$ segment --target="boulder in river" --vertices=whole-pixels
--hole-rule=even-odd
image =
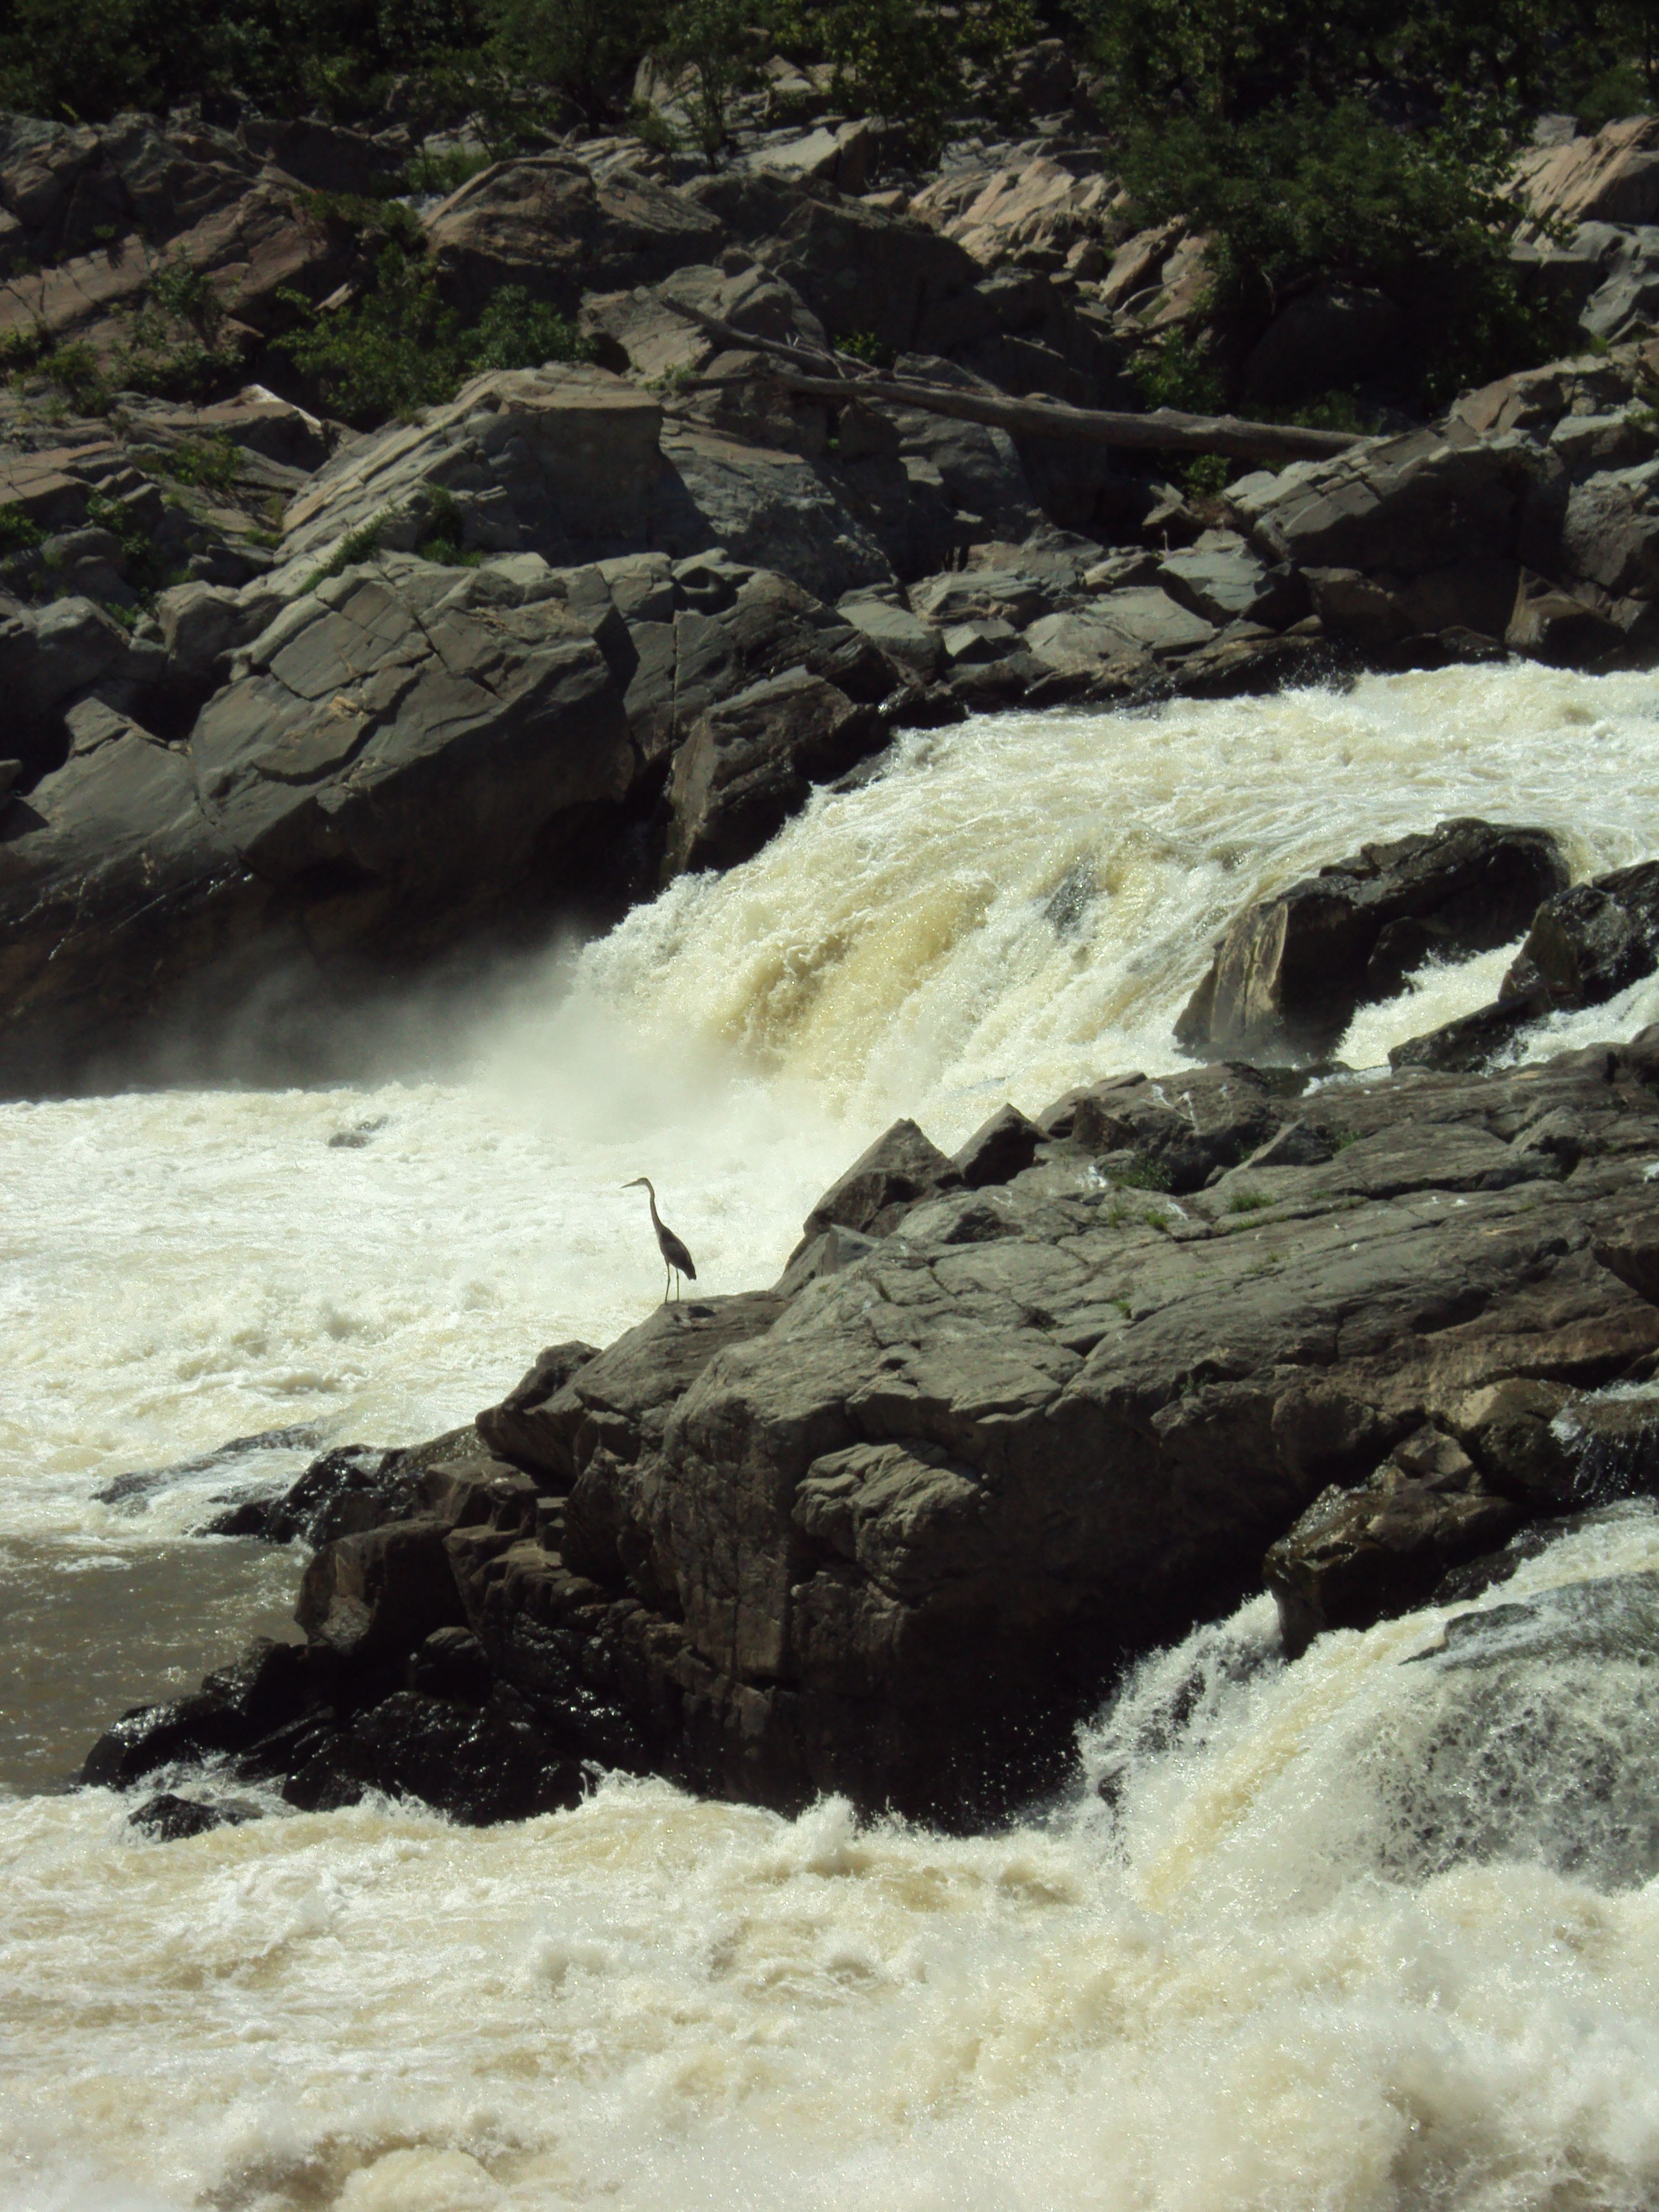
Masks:
[[[1567,868],[1550,832],[1461,819],[1442,823],[1434,832],[1367,847],[1246,911],[1218,941],[1215,959],[1176,1024],[1176,1040],[1194,1053],[1321,1056],[1334,1048],[1360,1005],[1396,994],[1410,972],[1431,957],[1457,959],[1503,945],[1528,926],[1542,901],[1565,886]]]

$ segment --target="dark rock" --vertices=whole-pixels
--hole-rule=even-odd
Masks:
[[[356,1803],[369,1790],[418,1800],[464,1825],[481,1826],[570,1808],[585,1795],[583,1773],[576,1761],[560,1753],[526,1714],[520,1701],[495,1693],[485,1705],[410,1690],[394,1692],[328,1740],[283,1786],[284,1800],[300,1809],[325,1811]]]
[[[233,1800],[190,1800],[171,1793],[161,1793],[146,1801],[128,1816],[131,1826],[149,1832],[158,1842],[173,1842],[210,1832],[221,1826],[241,1825],[262,1816],[258,1807]]]
[[[1525,523],[1549,464],[1528,439],[1511,434],[1477,439],[1461,424],[1364,444],[1334,461],[1291,468],[1250,506],[1251,534],[1270,558],[1306,568],[1346,568],[1408,579],[1464,563],[1525,557]]]
[[[1503,999],[1524,994],[1541,986],[1555,1007],[1577,1008],[1601,1003],[1653,971],[1659,963],[1659,861],[1645,861],[1556,893],[1540,905],[1515,963],[1505,976],[1499,994]]]
[[[404,1488],[386,1480],[393,1453],[352,1444],[324,1454],[279,1498],[248,1500],[206,1524],[202,1534],[253,1535],[275,1544],[301,1541],[315,1547],[343,1534],[364,1530],[392,1517],[407,1495]]]
[[[1338,285],[1317,286],[1294,297],[1276,316],[1246,358],[1241,374],[1241,396],[1254,408],[1295,404],[1364,380],[1389,380],[1403,367],[1410,351],[1407,320],[1400,308],[1379,292]]]
[[[401,1656],[440,1627],[463,1625],[465,1618],[444,1547],[450,1523],[434,1517],[411,1520],[337,1539],[319,1550],[306,1570],[295,1614],[309,1638],[354,1664]]]
[[[887,1234],[908,1209],[923,1197],[956,1184],[962,1179],[953,1163],[908,1119],[902,1119],[892,1125],[816,1203],[803,1224],[803,1239],[812,1239],[835,1225],[878,1237]]]
[[[734,866],[759,851],[789,817],[805,804],[813,785],[831,781],[886,742],[889,725],[876,708],[857,705],[835,685],[802,668],[765,681],[712,708],[694,725],[676,757],[668,793],[671,821],[663,871],[665,880],[682,872]]]
[[[1525,570],[1504,636],[1510,648],[1553,667],[1596,669],[1621,656],[1626,640],[1617,624],[1582,600]]]
[[[568,1450],[562,1446],[556,1429],[550,1431],[544,1421],[544,1410],[584,1365],[598,1356],[599,1348],[580,1340],[568,1340],[544,1350],[514,1389],[497,1406],[480,1413],[476,1421],[479,1434],[492,1451],[543,1482],[556,1488],[568,1487],[570,1474]]]
[[[1649,461],[1632,468],[1600,472],[1573,486],[1567,499],[1561,535],[1561,558],[1569,574],[1589,580],[1616,595],[1633,594],[1649,599],[1659,592],[1659,461]]]
[[[477,1638],[465,1627],[453,1626],[435,1631],[417,1647],[410,1662],[408,1687],[424,1695],[475,1704],[484,1703],[493,1682],[488,1658]]]
[[[1368,848],[1245,912],[1218,943],[1216,959],[1176,1025],[1178,1042],[1193,1051],[1287,1050],[1318,1058],[1335,1046],[1359,1005],[1397,994],[1409,972],[1431,955],[1454,959],[1496,946],[1517,934],[1544,898],[1564,885],[1566,871],[1555,841],[1548,832],[1460,820],[1442,824],[1435,832]]]
[[[1398,1070],[1415,1067],[1451,1073],[1475,1072],[1486,1066],[1528,1026],[1548,1015],[1553,1006],[1547,991],[1537,989],[1500,1000],[1444,1024],[1439,1028],[1389,1048],[1389,1065]]]
[[[87,1786],[123,1787],[160,1767],[249,1748],[264,1737],[326,1705],[335,1694],[337,1675],[334,1656],[327,1651],[258,1638],[238,1662],[206,1677],[200,1691],[171,1703],[131,1710],[97,1741],[83,1765],[80,1779]]]
[[[1043,1136],[1042,1131],[1010,1103],[997,1110],[952,1157],[951,1164],[963,1185],[971,1189],[1006,1183],[1032,1164]]]
[[[526,155],[496,163],[465,184],[425,218],[429,246],[446,297],[474,318],[500,287],[517,284],[570,316],[579,310],[584,292],[609,293],[661,280],[678,267],[713,260],[725,237],[720,221],[681,194],[664,190],[635,172],[623,171],[599,181],[580,160],[560,155]]]
[[[1519,1523],[1521,1508],[1484,1490],[1471,1463],[1449,1439],[1442,1437],[1415,1467],[1401,1457],[1405,1447],[1360,1491],[1327,1490],[1266,1556],[1263,1572],[1276,1600],[1286,1657],[1298,1657],[1317,1635],[1334,1628],[1364,1628],[1424,1603],[1452,1566],[1500,1545]]]

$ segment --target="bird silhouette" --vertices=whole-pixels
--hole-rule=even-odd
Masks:
[[[659,1251],[666,1267],[664,1304],[668,1302],[670,1283],[676,1275],[696,1280],[696,1266],[687,1248],[681,1239],[663,1224],[658,1212],[653,1188],[647,1177],[641,1176],[623,1186],[623,1189],[643,1186],[647,1191],[651,1218]],[[678,1286],[675,1285],[675,1296],[679,1296]]]

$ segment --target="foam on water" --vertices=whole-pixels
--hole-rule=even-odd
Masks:
[[[860,1829],[837,1802],[793,1821],[613,1781],[576,1813],[479,1835],[393,1808],[276,1819],[168,1846],[134,1841],[108,1796],[27,1800],[6,1820],[0,1902],[0,2014],[7,2039],[1,2182],[17,2207],[240,2207],[251,2212],[471,2212],[471,2208],[870,2206],[872,2212],[1043,2212],[1061,2203],[1109,2212],[1381,2212],[1381,2208],[1642,2207],[1659,2185],[1659,1889],[1557,1872],[1524,1817],[1510,1823],[1503,1852],[1409,1872],[1412,1843],[1459,1801],[1455,1773],[1404,1804],[1387,1786],[1418,1771],[1471,1678],[1405,1661],[1437,1640],[1440,1614],[1330,1638],[1292,1669],[1277,1663],[1265,1600],[1146,1669],[1085,1745],[1094,1771],[1115,1770],[1114,1812],[1095,1796],[1005,1836],[953,1842],[896,1826]],[[1640,1510],[1536,1561],[1477,1611],[1579,1580],[1659,1568],[1659,1522]],[[1509,1702],[1547,1689],[1652,1768],[1659,1711],[1632,1714],[1628,1680],[1543,1680],[1524,1658],[1498,1684]]]
[[[1555,1754],[1517,1735],[1513,1773],[1427,1759],[1446,1802],[1401,1785],[1445,1739],[1453,1674],[1405,1662],[1438,1634],[1433,1614],[1322,1644],[1285,1670],[1261,1603],[1146,1669],[1084,1747],[1097,1794],[994,1839],[857,1826],[834,1804],[792,1822],[613,1780],[574,1814],[473,1834],[404,1808],[280,1818],[165,1847],[135,1839],[110,1796],[0,1796],[0,2201],[78,2212],[461,2212],[493,2206],[994,2208],[1354,2212],[1652,2205],[1659,2185],[1659,1896],[1599,1842],[1576,1863],[1560,1840],[1576,1785],[1511,1787]],[[1495,668],[1133,716],[1007,717],[908,740],[880,778],[816,804],[745,869],[682,883],[578,959],[522,983],[453,1048],[464,1070],[356,1091],[173,1092],[0,1109],[9,1204],[0,1227],[0,1544],[49,1638],[52,1574],[111,1591],[98,1685],[131,1666],[133,1699],[201,1651],[202,1626],[272,1601],[297,1563],[238,1546],[178,1547],[214,1498],[303,1459],[304,1441],[196,1465],[228,1439],[279,1427],[397,1442],[464,1420],[558,1336],[605,1338],[650,1310],[659,1281],[632,1176],[647,1172],[712,1291],[768,1280],[817,1191],[897,1111],[951,1144],[1008,1096],[1030,1110],[1083,1076],[1174,1063],[1170,1028],[1218,933],[1242,905],[1358,844],[1466,811],[1556,828],[1581,874],[1659,851],[1659,699],[1649,680]],[[1638,1778],[1659,1766],[1640,1666],[1511,1660],[1528,1711],[1559,1704],[1575,1741],[1601,1735]],[[1423,975],[1414,997],[1362,1014],[1344,1049],[1357,1065],[1491,995],[1505,954]],[[1547,1553],[1492,1598],[1659,1565],[1652,1522],[1639,1515]],[[1559,1042],[1626,1032],[1659,1004],[1641,985],[1620,1006],[1558,1025]],[[209,1610],[172,1557],[227,1561]],[[162,1585],[187,1592],[172,1647]],[[385,1116],[360,1148],[327,1140]]]

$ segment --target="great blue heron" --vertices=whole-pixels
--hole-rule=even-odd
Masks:
[[[676,1274],[695,1280],[696,1276],[695,1263],[685,1244],[663,1224],[658,1213],[653,1188],[648,1178],[641,1176],[622,1187],[625,1189],[642,1186],[647,1189],[651,1218],[659,1249],[667,1270],[664,1303],[668,1301],[670,1282]]]

